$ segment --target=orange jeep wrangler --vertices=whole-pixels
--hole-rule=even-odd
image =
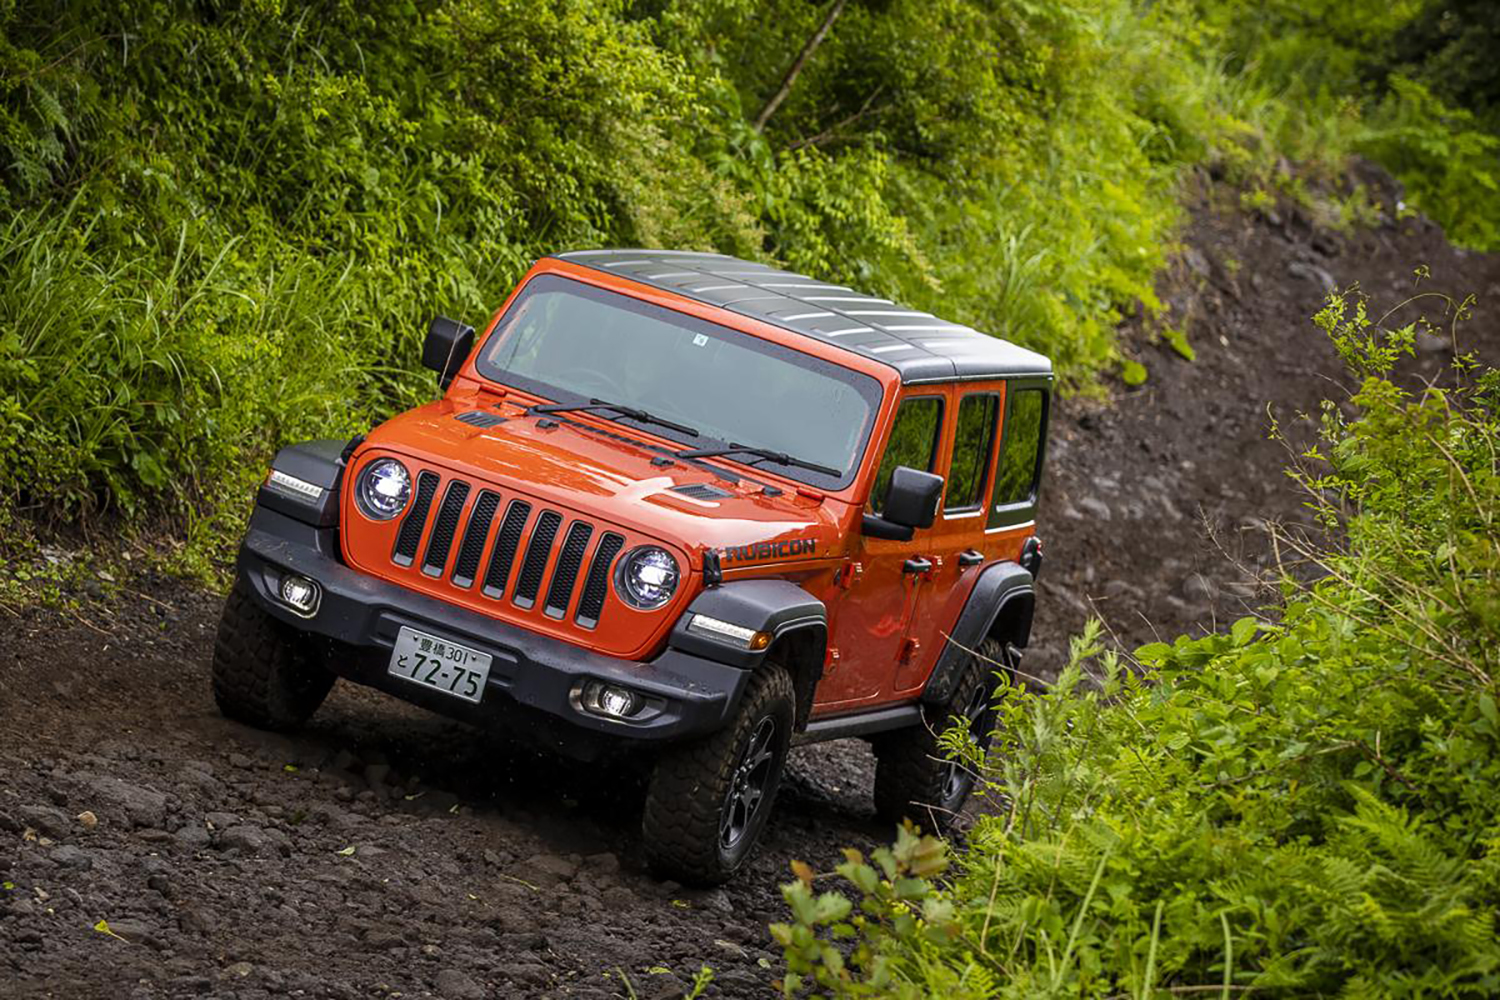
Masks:
[[[933,315],[758,263],[708,253],[609,250],[560,254],[537,262],[477,340],[473,328],[439,317],[427,333],[422,360],[439,372],[443,396],[348,442],[314,441],[282,449],[260,489],[218,635],[212,672],[215,698],[224,714],[262,728],[292,728],[315,712],[337,675],[585,761],[633,750],[649,753],[652,769],[643,816],[644,849],[661,874],[703,885],[727,880],[744,862],[766,823],[791,745],[853,736],[872,742],[878,763],[874,793],[879,813],[941,827],[965,801],[974,779],[938,752],[936,732],[958,718],[982,744],[997,674],[1028,642],[1041,548],[1033,532],[1053,373],[1047,358]]]

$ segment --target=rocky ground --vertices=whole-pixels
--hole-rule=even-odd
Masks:
[[[778,887],[793,857],[828,863],[843,844],[869,848],[892,833],[873,820],[870,753],[860,744],[801,749],[761,853],[730,887],[700,893],[648,876],[638,843],[639,791],[632,776],[548,760],[374,694],[341,684],[306,732],[274,738],[219,718],[205,678],[219,598],[176,581],[146,577],[69,610],[0,609],[0,994],[9,997],[661,997],[681,997],[704,964],[715,970],[707,996],[768,997],[780,967],[765,924],[782,916]],[[1430,288],[1500,301],[1500,259],[1457,252],[1423,219],[1390,220],[1346,237],[1317,230],[1294,208],[1247,216],[1209,188],[1199,200],[1180,267],[1164,288],[1198,355],[1192,363],[1136,334],[1132,351],[1151,371],[1146,385],[1103,404],[1065,400],[1054,423],[1041,533],[1048,544],[1030,670],[1055,671],[1069,634],[1097,612],[1125,645],[1204,628],[1255,609],[1270,557],[1263,522],[1299,518],[1299,500],[1283,475],[1284,447],[1267,439],[1268,407],[1285,421],[1343,393],[1333,353],[1308,320],[1329,287],[1359,282],[1385,302],[1407,293],[1416,265],[1431,267]],[[1473,323],[1469,347],[1500,358],[1495,326]],[[1425,341],[1421,370],[1437,375],[1452,349],[1439,339]]]

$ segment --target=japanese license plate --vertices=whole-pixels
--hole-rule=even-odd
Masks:
[[[490,655],[442,638],[401,626],[395,643],[388,668],[389,673],[475,703],[481,702],[492,660]]]

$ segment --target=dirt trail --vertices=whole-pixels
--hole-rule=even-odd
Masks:
[[[794,857],[827,863],[844,844],[869,848],[888,837],[869,803],[873,761],[862,743],[800,750],[765,843],[748,870],[728,888],[696,893],[646,875],[636,832],[640,794],[633,776],[546,760],[372,693],[341,684],[305,733],[276,738],[222,720],[213,709],[205,677],[219,599],[172,581],[140,579],[119,599],[86,603],[81,610],[0,614],[0,980],[4,997],[396,997],[626,996],[679,997],[701,964],[716,969],[709,996],[768,996],[779,965],[764,925],[783,916],[777,887]],[[1127,644],[1198,628],[1255,606],[1255,585],[1209,537],[1199,513],[1220,525],[1225,550],[1254,572],[1267,560],[1259,519],[1297,517],[1299,503],[1280,472],[1285,453],[1265,438],[1267,404],[1286,417],[1339,393],[1332,354],[1308,321],[1329,282],[1406,290],[1414,266],[1429,264],[1435,288],[1500,301],[1500,259],[1455,252],[1432,225],[1415,219],[1344,237],[1313,231],[1296,212],[1249,218],[1205,196],[1198,205],[1183,264],[1166,289],[1199,355],[1191,365],[1161,346],[1140,347],[1152,379],[1108,408],[1065,402],[1054,426],[1042,529],[1048,547],[1030,667],[1055,670],[1065,638],[1096,609]],[[1421,362],[1435,372],[1448,355],[1432,343]],[[1493,323],[1481,350],[1500,358]]]

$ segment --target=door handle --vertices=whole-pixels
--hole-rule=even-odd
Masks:
[[[903,572],[909,574],[924,574],[930,572],[932,568],[932,564],[931,560],[921,557],[913,557],[905,560],[903,564]]]
[[[957,561],[960,568],[967,568],[982,564],[985,560],[985,556],[983,553],[973,549],[968,549],[959,553],[957,557]]]

